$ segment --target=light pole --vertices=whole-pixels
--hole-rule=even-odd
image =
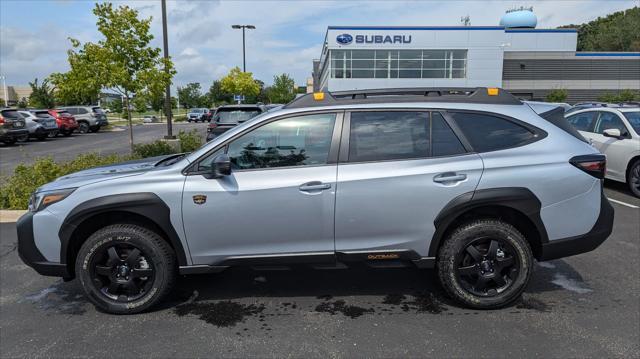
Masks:
[[[165,94],[164,109],[167,120],[167,135],[164,137],[167,139],[176,139],[172,132],[172,114],[171,103],[170,84],[166,84]],[[169,60],[168,44],[167,25],[166,4],[166,0],[162,0],[161,3],[162,18],[163,28],[163,38],[164,56],[165,62]],[[168,69],[165,64],[165,72],[168,73]]]
[[[4,102],[4,106],[7,107],[8,107],[8,92],[6,84],[6,78],[4,75],[0,75],[1,80],[2,78],[3,84]]]
[[[245,47],[245,29],[255,29],[255,25],[232,25],[233,30],[234,29],[242,29],[242,34],[243,54],[243,72],[246,72],[246,66]]]

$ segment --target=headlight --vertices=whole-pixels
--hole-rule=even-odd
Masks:
[[[37,192],[32,195],[29,201],[28,209],[32,212],[36,212],[41,210],[52,204],[53,204],[62,200],[69,196],[76,188],[72,188],[70,189],[57,190],[51,191],[41,192]]]

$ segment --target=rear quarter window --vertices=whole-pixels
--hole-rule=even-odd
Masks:
[[[504,118],[488,114],[465,112],[451,112],[449,113],[463,133],[473,148],[477,152],[487,152],[511,148],[521,146],[529,143],[535,140],[537,136],[533,131],[523,126]]]

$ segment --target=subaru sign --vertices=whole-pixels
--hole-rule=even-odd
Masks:
[[[346,45],[350,44],[353,40],[353,38],[351,35],[347,34],[340,34],[342,35],[338,35],[336,39],[337,43],[341,44],[342,45]]]
[[[360,44],[410,44],[412,41],[412,35],[355,35],[355,43]],[[348,45],[352,43],[354,39],[353,35],[347,34],[342,34],[337,36],[336,41],[339,45]]]

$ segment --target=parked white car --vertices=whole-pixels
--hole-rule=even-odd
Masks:
[[[636,197],[640,197],[640,106],[624,106],[590,108],[571,112],[566,119],[594,146],[607,156],[607,165],[606,178],[617,181],[627,183],[631,191]]]

